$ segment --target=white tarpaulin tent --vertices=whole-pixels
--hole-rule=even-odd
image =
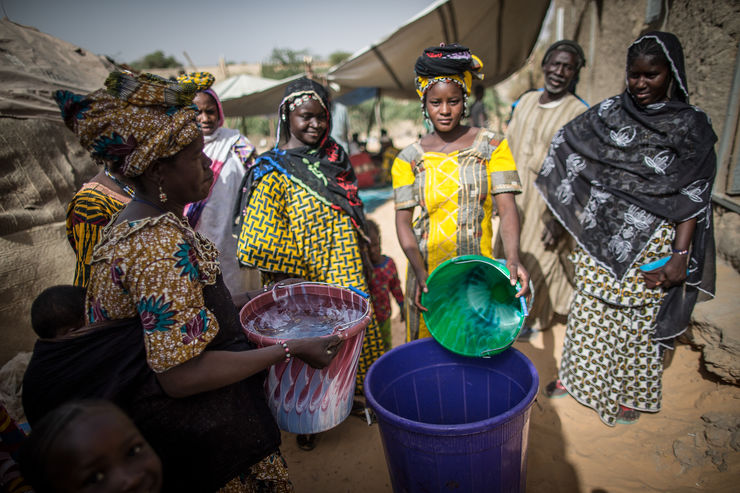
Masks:
[[[426,47],[437,45],[441,42],[449,43],[456,42],[466,46],[483,61],[484,85],[491,86],[501,81],[519,69],[526,61],[536,42],[549,5],[549,0],[439,0],[385,39],[362,50],[331,70],[328,75],[329,80],[343,87],[377,87],[385,95],[410,98],[415,97],[413,65],[416,59]]]
[[[260,91],[272,86],[278,81],[271,79],[245,74],[241,74],[229,78],[221,82],[214,84],[213,88],[219,96],[220,99],[233,99],[249,93]]]
[[[332,68],[327,75],[328,79],[340,86],[340,94],[359,87],[379,88],[382,94],[402,98],[415,98],[413,65],[424,48],[444,42],[458,42],[468,47],[484,61],[485,86],[491,86],[511,75],[525,63],[536,42],[549,5],[549,0],[439,0],[379,42],[359,51],[346,61]],[[247,116],[274,113],[291,78],[280,81],[268,89],[246,94],[235,99],[223,101],[224,111],[228,116]]]
[[[221,100],[223,109],[226,116],[233,117],[271,114],[277,112],[277,108],[283,96],[285,87],[292,81],[302,76],[301,74],[280,80],[272,80],[268,86],[260,89],[252,90],[245,89],[238,97],[238,89],[234,87],[230,89],[227,94],[220,92],[219,88],[221,84],[215,85],[214,89]],[[221,83],[225,85],[230,79]]]

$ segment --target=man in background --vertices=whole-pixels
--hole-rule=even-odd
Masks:
[[[506,135],[522,183],[523,193],[516,199],[520,208],[521,228],[520,246],[522,262],[530,273],[530,279],[534,289],[534,302],[528,318],[528,326],[523,328],[519,339],[528,340],[533,331],[546,329],[554,323],[557,315],[567,315],[572,295],[572,265],[567,258],[573,247],[573,241],[551,214],[533,184],[545,160],[551,141],[561,127],[588,108],[587,104],[574,94],[580,69],[586,65],[582,48],[574,41],[562,40],[550,46],[544,55],[541,66],[544,76],[544,89],[526,92],[516,104]],[[493,252],[498,259],[503,257],[503,246],[498,241]]]

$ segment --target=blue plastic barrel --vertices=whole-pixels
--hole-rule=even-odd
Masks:
[[[530,412],[538,387],[538,374],[530,360],[513,347],[490,358],[471,358],[455,354],[443,348],[433,338],[425,338],[394,348],[376,361],[368,371],[365,381],[365,395],[377,418],[394,492],[525,492],[527,444]]]

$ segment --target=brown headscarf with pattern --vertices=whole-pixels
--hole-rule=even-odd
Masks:
[[[129,177],[139,176],[155,161],[175,155],[201,134],[196,118],[197,110],[192,103],[197,88],[196,84],[172,82],[152,74],[133,75],[127,72],[111,72],[105,83],[106,88],[98,90],[86,96],[60,90],[54,96],[67,126],[76,133],[83,147],[90,151],[93,158],[110,166]]]

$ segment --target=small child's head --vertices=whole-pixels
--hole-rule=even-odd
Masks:
[[[478,84],[474,86],[474,95],[476,99],[483,99],[485,94],[485,89],[483,85]]]
[[[58,285],[48,288],[38,295],[31,307],[31,320],[32,328],[39,338],[50,339],[62,336],[72,330],[80,328],[85,325],[84,311],[86,290],[81,287],[70,285]]]
[[[159,458],[130,419],[114,404],[101,400],[85,400],[67,403],[49,413],[37,423],[21,450],[20,464],[22,472],[38,493],[138,491],[160,492],[162,483],[162,466]]]
[[[367,220],[368,230],[368,236],[370,241],[369,246],[369,250],[370,258],[373,264],[378,264],[382,261],[381,244],[381,240],[379,227],[377,223],[372,220]]]

